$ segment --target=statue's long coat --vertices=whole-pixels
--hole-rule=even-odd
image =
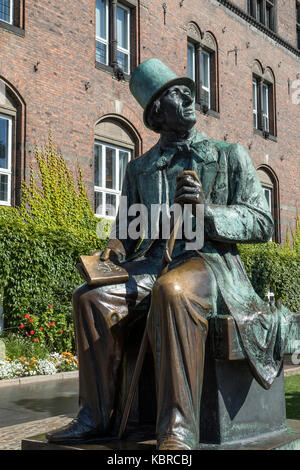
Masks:
[[[166,203],[172,205],[174,200],[176,181],[176,176],[184,169],[195,170],[202,184],[207,203],[205,211],[205,244],[198,254],[203,258],[210,270],[214,273],[222,299],[222,305],[215,299],[211,299],[215,314],[231,313],[235,321],[247,356],[254,375],[264,388],[269,388],[278,373],[281,363],[288,326],[287,318],[289,311],[283,307],[279,310],[265,302],[255,293],[242,264],[237,248],[236,243],[256,243],[267,242],[273,234],[273,221],[257,175],[248,152],[242,145],[214,141],[204,138],[194,131],[191,140],[180,145],[165,144],[160,141],[151,149],[141,157],[129,163],[123,186],[123,195],[127,196],[128,206],[139,202],[146,206],[149,216],[148,227],[153,229],[153,225],[159,227],[159,219],[150,221],[151,205]],[[128,239],[122,241],[126,251],[126,260],[132,260],[148,255],[150,263],[158,259],[157,250],[162,257],[164,244],[155,244],[146,233],[142,242]],[[124,221],[117,217],[117,226]],[[154,250],[155,256],[149,256]],[[187,258],[192,253],[186,252]],[[129,216],[127,224],[132,220]]]

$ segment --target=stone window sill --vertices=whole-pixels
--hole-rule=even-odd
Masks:
[[[1,20],[0,21],[0,29],[2,29],[6,31],[14,34],[18,36],[23,37],[25,36],[25,30]]]
[[[274,136],[259,129],[254,129],[254,134],[257,135],[258,135],[267,140],[270,140],[274,142],[277,142],[277,136]]]
[[[96,61],[95,63],[95,67],[98,69],[103,71],[109,74],[114,78],[117,80],[118,80],[118,78],[114,76],[113,67],[109,66],[106,65]],[[120,81],[124,81],[129,82],[131,77],[131,75],[127,74],[124,73],[124,80],[119,80]]]
[[[201,112],[201,114],[202,114],[214,117],[215,118],[220,119],[220,113],[212,109],[208,109],[207,111],[204,111],[201,107],[199,103],[197,103],[196,102],[195,107],[196,110]]]

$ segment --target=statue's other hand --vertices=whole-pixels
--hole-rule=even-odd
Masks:
[[[103,252],[100,252],[100,259],[103,261],[108,261],[106,260],[115,258],[114,262],[115,261],[117,261],[121,262],[126,257],[126,253],[123,244],[120,240],[116,239],[110,239],[107,246],[106,247]]]
[[[190,203],[193,204],[205,204],[205,198],[202,186],[197,174],[193,171],[187,170],[183,170],[177,177],[177,181],[174,202],[180,204]]]
[[[110,258],[110,254],[112,250],[111,248],[107,247],[101,252],[100,253],[100,258],[102,261],[106,261]]]
[[[93,255],[91,256],[99,256],[100,257],[103,252],[103,250],[97,250],[91,254]]]

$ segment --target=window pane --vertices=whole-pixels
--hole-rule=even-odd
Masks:
[[[260,23],[262,20],[262,0],[257,0],[256,13],[256,18]]]
[[[253,110],[257,111],[257,83],[255,79],[253,82]]]
[[[121,191],[122,187],[127,165],[129,160],[129,156],[128,152],[122,151],[120,149],[119,154],[119,187]]]
[[[268,206],[271,211],[272,207],[272,189],[270,188],[263,187],[263,189],[268,205]]]
[[[11,21],[11,0],[0,0],[0,20],[2,20],[10,23]]]
[[[124,49],[128,50],[129,47],[128,42],[128,11],[118,6],[117,9],[117,36],[118,46],[122,47]]]
[[[201,76],[202,82],[202,86],[206,87],[205,88],[209,89],[210,85],[209,66],[209,54],[207,53],[202,52],[201,57],[201,68],[202,78]]]
[[[263,111],[265,115],[268,115],[268,87],[267,85],[263,85]]]
[[[6,169],[10,169],[8,167],[8,131],[9,121],[6,119],[0,118],[0,168]]]
[[[9,177],[10,176],[1,174],[0,177],[0,200],[3,201],[8,202],[8,179]]]
[[[188,42],[187,49],[187,73],[188,77],[194,80],[195,80],[195,47],[193,44],[189,43]]]
[[[112,217],[116,217],[116,195],[114,194],[106,194],[106,200],[105,215],[108,216]]]
[[[253,103],[253,124],[255,129],[259,128],[258,127],[257,114],[257,101],[258,103],[257,97],[257,93],[258,87],[257,89],[257,84],[256,80],[253,80],[253,95],[252,99]]]
[[[266,26],[271,29],[271,9],[272,8],[268,7],[266,9]]]
[[[95,145],[95,152],[94,150],[95,157],[94,168],[95,186],[103,187],[102,186],[102,146],[100,145]]]
[[[96,0],[96,36],[106,40],[107,38],[107,15],[106,0]]]
[[[103,193],[101,192],[95,192],[95,214],[99,215],[103,215],[103,208],[102,197]]]
[[[128,66],[128,54],[122,53],[124,52],[117,51],[117,61],[119,66],[125,73],[129,73]]]
[[[106,182],[105,187],[111,189],[117,189],[116,184],[116,153],[115,149],[110,148],[106,146]]]
[[[107,45],[102,43],[102,42],[96,40],[96,61],[105,64],[107,64]]]

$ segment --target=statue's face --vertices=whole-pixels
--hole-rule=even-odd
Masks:
[[[164,118],[162,125],[163,131],[176,131],[189,130],[196,124],[195,104],[189,87],[182,85],[173,85],[164,92],[160,98],[160,108]]]

